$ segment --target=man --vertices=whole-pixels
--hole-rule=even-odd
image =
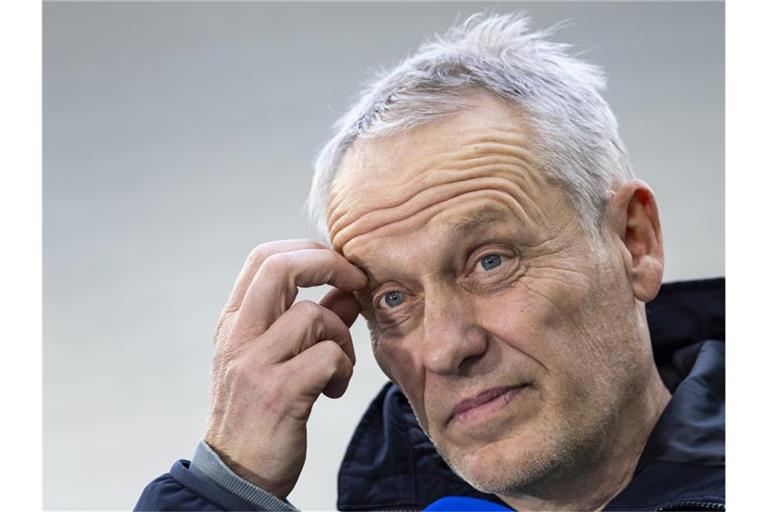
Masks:
[[[300,474],[306,451],[306,423],[318,394],[343,395],[356,358],[348,328],[360,312],[369,323],[375,359],[392,382],[375,401],[355,434],[340,472],[339,507],[345,509],[499,507],[521,510],[707,510],[724,508],[723,344],[716,312],[706,319],[698,309],[717,308],[722,282],[707,282],[666,288],[653,335],[657,358],[665,356],[665,365],[655,363],[645,305],[659,294],[664,264],[660,219],[653,191],[633,176],[612,112],[597,91],[604,85],[598,69],[566,55],[564,47],[544,40],[548,33],[528,33],[526,19],[519,16],[472,17],[377,80],[339,123],[338,132],[318,157],[310,204],[329,237],[330,247],[312,241],[286,240],[257,246],[245,263],[216,329],[211,410],[207,431],[191,463],[181,462],[146,488],[136,509],[218,510],[231,509],[292,509],[286,500]],[[320,303],[294,302],[300,286],[332,285],[333,289]],[[439,500],[449,496],[483,498],[481,502]],[[693,328],[682,320],[697,310]]]

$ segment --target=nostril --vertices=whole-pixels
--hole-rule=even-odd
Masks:
[[[481,359],[482,359],[483,355],[476,355],[470,356],[464,359],[460,364],[458,370],[459,374],[463,375],[467,375],[471,373],[473,368],[477,366]]]

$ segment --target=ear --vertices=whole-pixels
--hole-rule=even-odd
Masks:
[[[618,238],[626,272],[631,281],[635,297],[642,302],[649,302],[656,296],[661,285],[664,264],[663,243],[658,209],[654,194],[648,185],[639,180],[632,180],[621,185],[613,194],[606,208],[606,224],[613,234]]]

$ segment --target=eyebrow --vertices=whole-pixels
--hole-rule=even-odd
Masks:
[[[494,206],[485,206],[473,211],[449,223],[452,230],[456,231],[463,235],[469,234],[488,225],[489,224],[509,220],[509,212]]]

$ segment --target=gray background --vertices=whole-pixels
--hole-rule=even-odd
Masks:
[[[44,4],[44,506],[49,509],[132,508],[145,483],[167,470],[176,458],[189,458],[206,422],[211,333],[241,264],[252,246],[271,239],[315,236],[301,209],[310,182],[312,157],[370,69],[393,64],[413,50],[424,37],[447,27],[456,17],[491,7],[500,13],[524,6],[538,29],[567,18],[573,22],[556,36],[605,68],[610,80],[606,97],[615,110],[637,174],[653,186],[660,201],[667,254],[666,280],[722,275],[724,271],[724,11],[722,3],[420,3],[222,3],[58,3]],[[348,393],[341,400],[320,399],[311,417],[308,460],[291,500],[305,509],[334,509],[336,492],[335,474],[353,427],[385,378],[372,360],[363,323],[353,326],[359,361]]]

